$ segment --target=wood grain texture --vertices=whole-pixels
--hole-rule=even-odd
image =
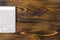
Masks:
[[[60,30],[59,29],[60,29],[60,1],[59,0],[50,0],[48,1],[48,0],[44,0],[42,1],[42,0],[23,0],[21,1],[21,0],[16,1],[16,0],[13,1],[7,1],[7,5],[12,6],[13,5],[16,6],[17,9],[16,11],[17,11],[17,24],[16,24],[16,33],[13,34],[4,34],[2,33],[2,34],[0,34],[0,40],[59,40],[60,39]],[[48,30],[48,33],[50,32],[50,33],[54,31],[57,31],[59,33],[55,35],[52,36],[40,36],[41,34],[38,35],[35,35],[38,34],[38,31],[40,32],[40,31],[45,31],[45,30]],[[21,20],[22,18],[21,18],[21,13],[18,10],[19,8],[26,8],[29,9],[28,11],[22,13],[23,16],[22,17],[23,17],[23,20]],[[23,34],[21,34],[22,31],[23,33],[26,32],[26,34],[23,35]],[[35,32],[33,35],[32,34],[30,34],[32,32]],[[49,31],[49,30],[53,30],[53,31]],[[30,6],[32,6],[31,9]],[[24,20],[25,18],[26,20]],[[29,19],[29,21],[27,19]],[[28,32],[30,32],[29,34]],[[41,32],[42,34],[43,32]],[[38,19],[38,20],[35,20]],[[35,15],[33,16],[33,15]],[[20,17],[18,18],[18,17]],[[26,19],[26,18],[28,18]],[[32,20],[32,19],[34,19]],[[37,33],[35,34],[35,33]],[[30,9],[29,9],[30,8]],[[36,10],[37,10],[37,11]],[[33,15],[32,14],[33,14]],[[38,14],[38,15],[37,14]],[[43,20],[42,19],[43,19]]]

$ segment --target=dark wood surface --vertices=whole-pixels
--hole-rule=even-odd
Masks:
[[[28,5],[31,5],[34,6],[35,8],[41,9],[41,8],[46,8],[47,9],[46,12],[43,13],[43,14],[36,17],[36,16],[33,16],[31,17],[31,16],[29,17],[27,16],[27,17],[30,18],[29,20],[25,20],[23,19],[23,20],[20,20],[21,18],[19,18],[17,19],[17,23],[16,23],[16,33],[11,33],[12,34],[2,33],[0,34],[0,40],[60,40],[60,31],[59,30],[60,29],[60,1],[58,0],[57,1],[53,0],[51,1],[49,0],[48,2],[47,0],[44,1],[44,0],[43,1],[42,0],[40,1],[40,0],[18,0],[17,2],[16,0],[13,1],[7,1],[7,5],[10,5],[11,6],[11,5],[15,5],[16,7],[20,8],[20,7],[27,8],[28,7]],[[48,30],[50,32],[49,30],[53,30],[53,31],[56,31],[59,32],[56,35],[53,35],[53,36],[47,36],[45,37],[45,36],[40,36],[41,34],[39,35],[26,34],[24,32],[37,32],[37,31],[44,31],[44,30]],[[30,12],[33,12],[34,13],[33,11],[30,11],[30,12],[27,11],[27,12],[24,12],[24,15],[25,13],[30,13]],[[16,10],[17,11],[17,16],[18,16],[18,13],[20,13]],[[35,20],[35,19],[39,19],[39,20]],[[23,33],[21,34],[21,32],[23,31]],[[41,20],[40,19],[43,19],[43,21]],[[44,11],[43,9],[42,11]],[[34,19],[33,21],[32,19]],[[18,20],[18,19],[20,19]],[[33,18],[32,17],[33,17]],[[35,17],[35,18],[34,17]],[[44,21],[45,20],[45,21]],[[52,31],[51,32],[52,32]]]

